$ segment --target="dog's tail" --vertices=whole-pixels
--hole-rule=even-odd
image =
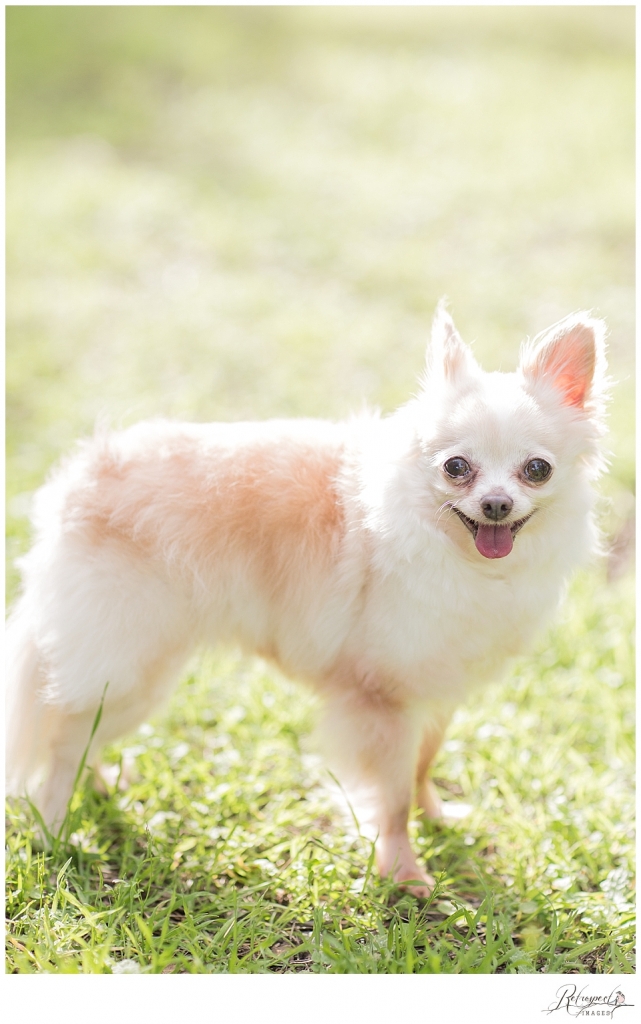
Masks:
[[[24,795],[35,777],[44,766],[50,746],[50,735],[53,725],[53,717],[38,694],[44,680],[32,626],[28,597],[23,596],[14,609],[7,623],[6,640],[6,686],[5,691],[6,713],[6,790],[8,795],[19,796]]]

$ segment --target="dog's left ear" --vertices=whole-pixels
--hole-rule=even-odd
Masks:
[[[435,374],[442,375],[446,380],[454,381],[478,370],[478,366],[469,347],[464,343],[457,330],[451,317],[446,309],[443,298],[438,304],[432,327],[430,344],[427,353],[427,376],[431,378]]]
[[[524,349],[519,370],[527,382],[546,382],[553,386],[561,395],[564,404],[580,409],[584,408],[588,400],[603,383],[605,367],[605,322],[591,317],[587,312],[579,312],[565,318],[535,338],[531,344]]]

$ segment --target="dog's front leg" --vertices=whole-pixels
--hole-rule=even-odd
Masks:
[[[409,805],[409,801],[395,811],[388,807],[381,806],[379,814],[379,823],[380,829],[376,847],[377,866],[382,877],[390,876],[404,889],[416,896],[425,898],[429,896],[434,886],[434,879],[418,863],[410,844],[407,828]]]
[[[428,897],[435,882],[418,863],[409,841],[408,820],[412,798],[421,734],[421,721],[412,709],[387,696],[384,688],[375,686],[370,679],[346,693],[336,694],[328,705],[324,729],[333,759],[346,776],[366,791],[373,804],[374,822],[378,835],[376,846],[377,867],[383,877],[392,876],[395,881],[417,896]]]

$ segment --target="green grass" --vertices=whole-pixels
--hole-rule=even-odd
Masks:
[[[30,816],[14,805],[10,810],[8,840],[9,961],[13,971],[109,972],[125,964],[136,971],[221,972],[311,971],[364,973],[631,972],[634,929],[630,889],[633,866],[631,589],[630,578],[609,589],[585,578],[575,587],[562,622],[532,658],[518,664],[507,682],[459,711],[434,771],[444,796],[472,803],[471,814],[453,825],[412,825],[414,841],[439,882],[431,902],[400,895],[373,872],[371,842],[356,833],[331,794],[329,775],[309,749],[314,700],[260,664],[209,656],[194,665],[165,714],[108,753],[107,761],[118,767],[133,762],[133,780],[124,792],[114,782],[110,800],[88,786],[74,798],[70,839],[46,854],[38,845]]]
[[[86,779],[73,799],[68,836],[44,852],[29,808],[13,802],[7,810],[8,971],[19,972],[292,972],[409,973],[630,972],[633,968],[633,582],[626,536],[633,511],[633,11],[629,8],[306,9],[13,7],[8,10],[7,396],[9,597],[18,587],[12,559],[29,545],[29,498],[55,460],[103,414],[117,424],[156,414],[206,419],[299,415],[343,416],[366,401],[390,410],[414,390],[434,303],[447,292],[459,327],[487,369],[514,366],[519,341],[579,306],[595,309],[608,320],[614,395],[602,524],[623,553],[618,567],[595,567],[576,579],[554,629],[495,686],[458,711],[435,769],[442,795],[472,804],[471,815],[451,825],[412,825],[413,841],[439,881],[433,900],[421,904],[380,881],[372,867],[372,847],[337,801],[313,741],[314,699],[262,663],[218,652],[192,663],[166,713],[105,755],[116,771],[108,800]],[[133,775],[128,789],[116,782],[121,765]]]

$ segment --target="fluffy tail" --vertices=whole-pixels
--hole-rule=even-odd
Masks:
[[[7,624],[6,641],[6,790],[9,795],[24,795],[44,766],[50,750],[50,736],[53,726],[52,716],[46,705],[38,696],[43,680],[37,649],[31,626],[27,599],[23,597],[14,609]]]

